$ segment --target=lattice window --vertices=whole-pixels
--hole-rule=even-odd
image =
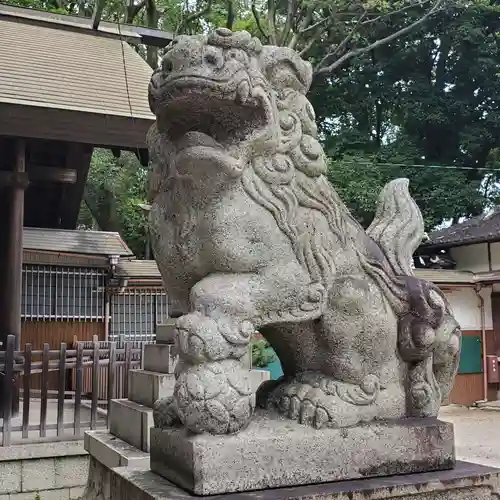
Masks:
[[[119,294],[111,296],[111,320],[109,332],[109,340],[114,341],[138,341],[151,342],[155,340],[156,325],[165,321],[168,317],[167,297],[164,289],[144,288],[126,290]]]
[[[22,301],[22,318],[27,319],[60,320],[68,319],[85,320],[100,320],[104,319],[105,301],[105,270],[92,268],[60,267],[29,264],[23,266]]]

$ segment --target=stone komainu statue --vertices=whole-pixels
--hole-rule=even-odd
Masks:
[[[408,192],[408,181],[399,178],[383,188],[374,222],[366,231],[355,221],[326,178],[326,158],[318,140],[314,111],[306,96],[312,77],[311,66],[290,49],[263,45],[247,33],[219,29],[208,35],[177,37],[153,75],[149,90],[150,106],[157,119],[148,136],[151,159],[151,218],[155,255],[174,311],[178,313],[176,343],[180,355],[174,397],[156,402],[155,425],[159,427],[182,425],[194,433],[234,433],[247,426],[256,405],[317,428],[350,426],[374,420],[434,416],[450,390],[458,366],[461,333],[444,296],[436,286],[413,276],[412,255],[424,235],[422,216]],[[263,384],[255,397],[249,385],[249,371],[241,364],[254,331],[259,330],[271,344],[282,362],[284,378]]]

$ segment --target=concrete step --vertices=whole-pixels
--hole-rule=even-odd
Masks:
[[[110,408],[110,433],[120,439],[145,452],[149,452],[150,434],[150,428],[154,425],[152,408],[143,405],[126,399],[112,400]]]
[[[84,447],[86,451],[104,465],[110,469],[117,467],[136,467],[144,465],[149,465],[149,454],[139,449],[111,434],[109,431],[100,430],[98,431],[89,431],[84,434]]]
[[[175,349],[173,344],[147,344],[144,348],[144,370],[154,372],[172,374],[174,373],[175,367],[177,362],[178,356],[174,353]]]
[[[164,397],[168,397],[173,395],[175,380],[174,374],[169,374],[143,370],[130,370],[129,375],[129,385],[128,398],[129,400],[152,408],[156,400]]]

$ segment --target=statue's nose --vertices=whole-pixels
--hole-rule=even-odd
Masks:
[[[224,64],[224,58],[222,50],[220,48],[209,46],[207,46],[205,50],[203,60],[204,64],[210,67],[214,67],[218,69],[222,68]]]
[[[179,43],[164,55],[161,65],[163,73],[170,73],[178,71],[184,71],[190,68],[196,68],[199,70],[204,67],[210,70],[223,68],[224,62],[224,56],[222,48],[198,43],[185,44]]]

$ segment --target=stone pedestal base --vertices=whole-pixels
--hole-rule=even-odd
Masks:
[[[458,462],[453,470],[398,476],[347,481],[291,488],[271,489],[245,493],[229,494],[217,497],[220,500],[387,500],[491,500],[500,498],[500,470],[469,463]],[[147,470],[124,468],[119,468],[111,470],[110,500],[190,500],[201,497],[194,497],[165,479]],[[92,497],[84,497],[84,500],[97,500]]]
[[[455,464],[453,429],[452,424],[441,422],[436,419],[403,420],[389,423],[372,423],[368,425],[345,429],[326,429],[318,430],[289,421],[272,418],[264,412],[256,414],[248,429],[233,436],[189,435],[182,429],[151,429],[151,470],[196,495],[206,495],[304,485],[335,481],[451,469]]]

